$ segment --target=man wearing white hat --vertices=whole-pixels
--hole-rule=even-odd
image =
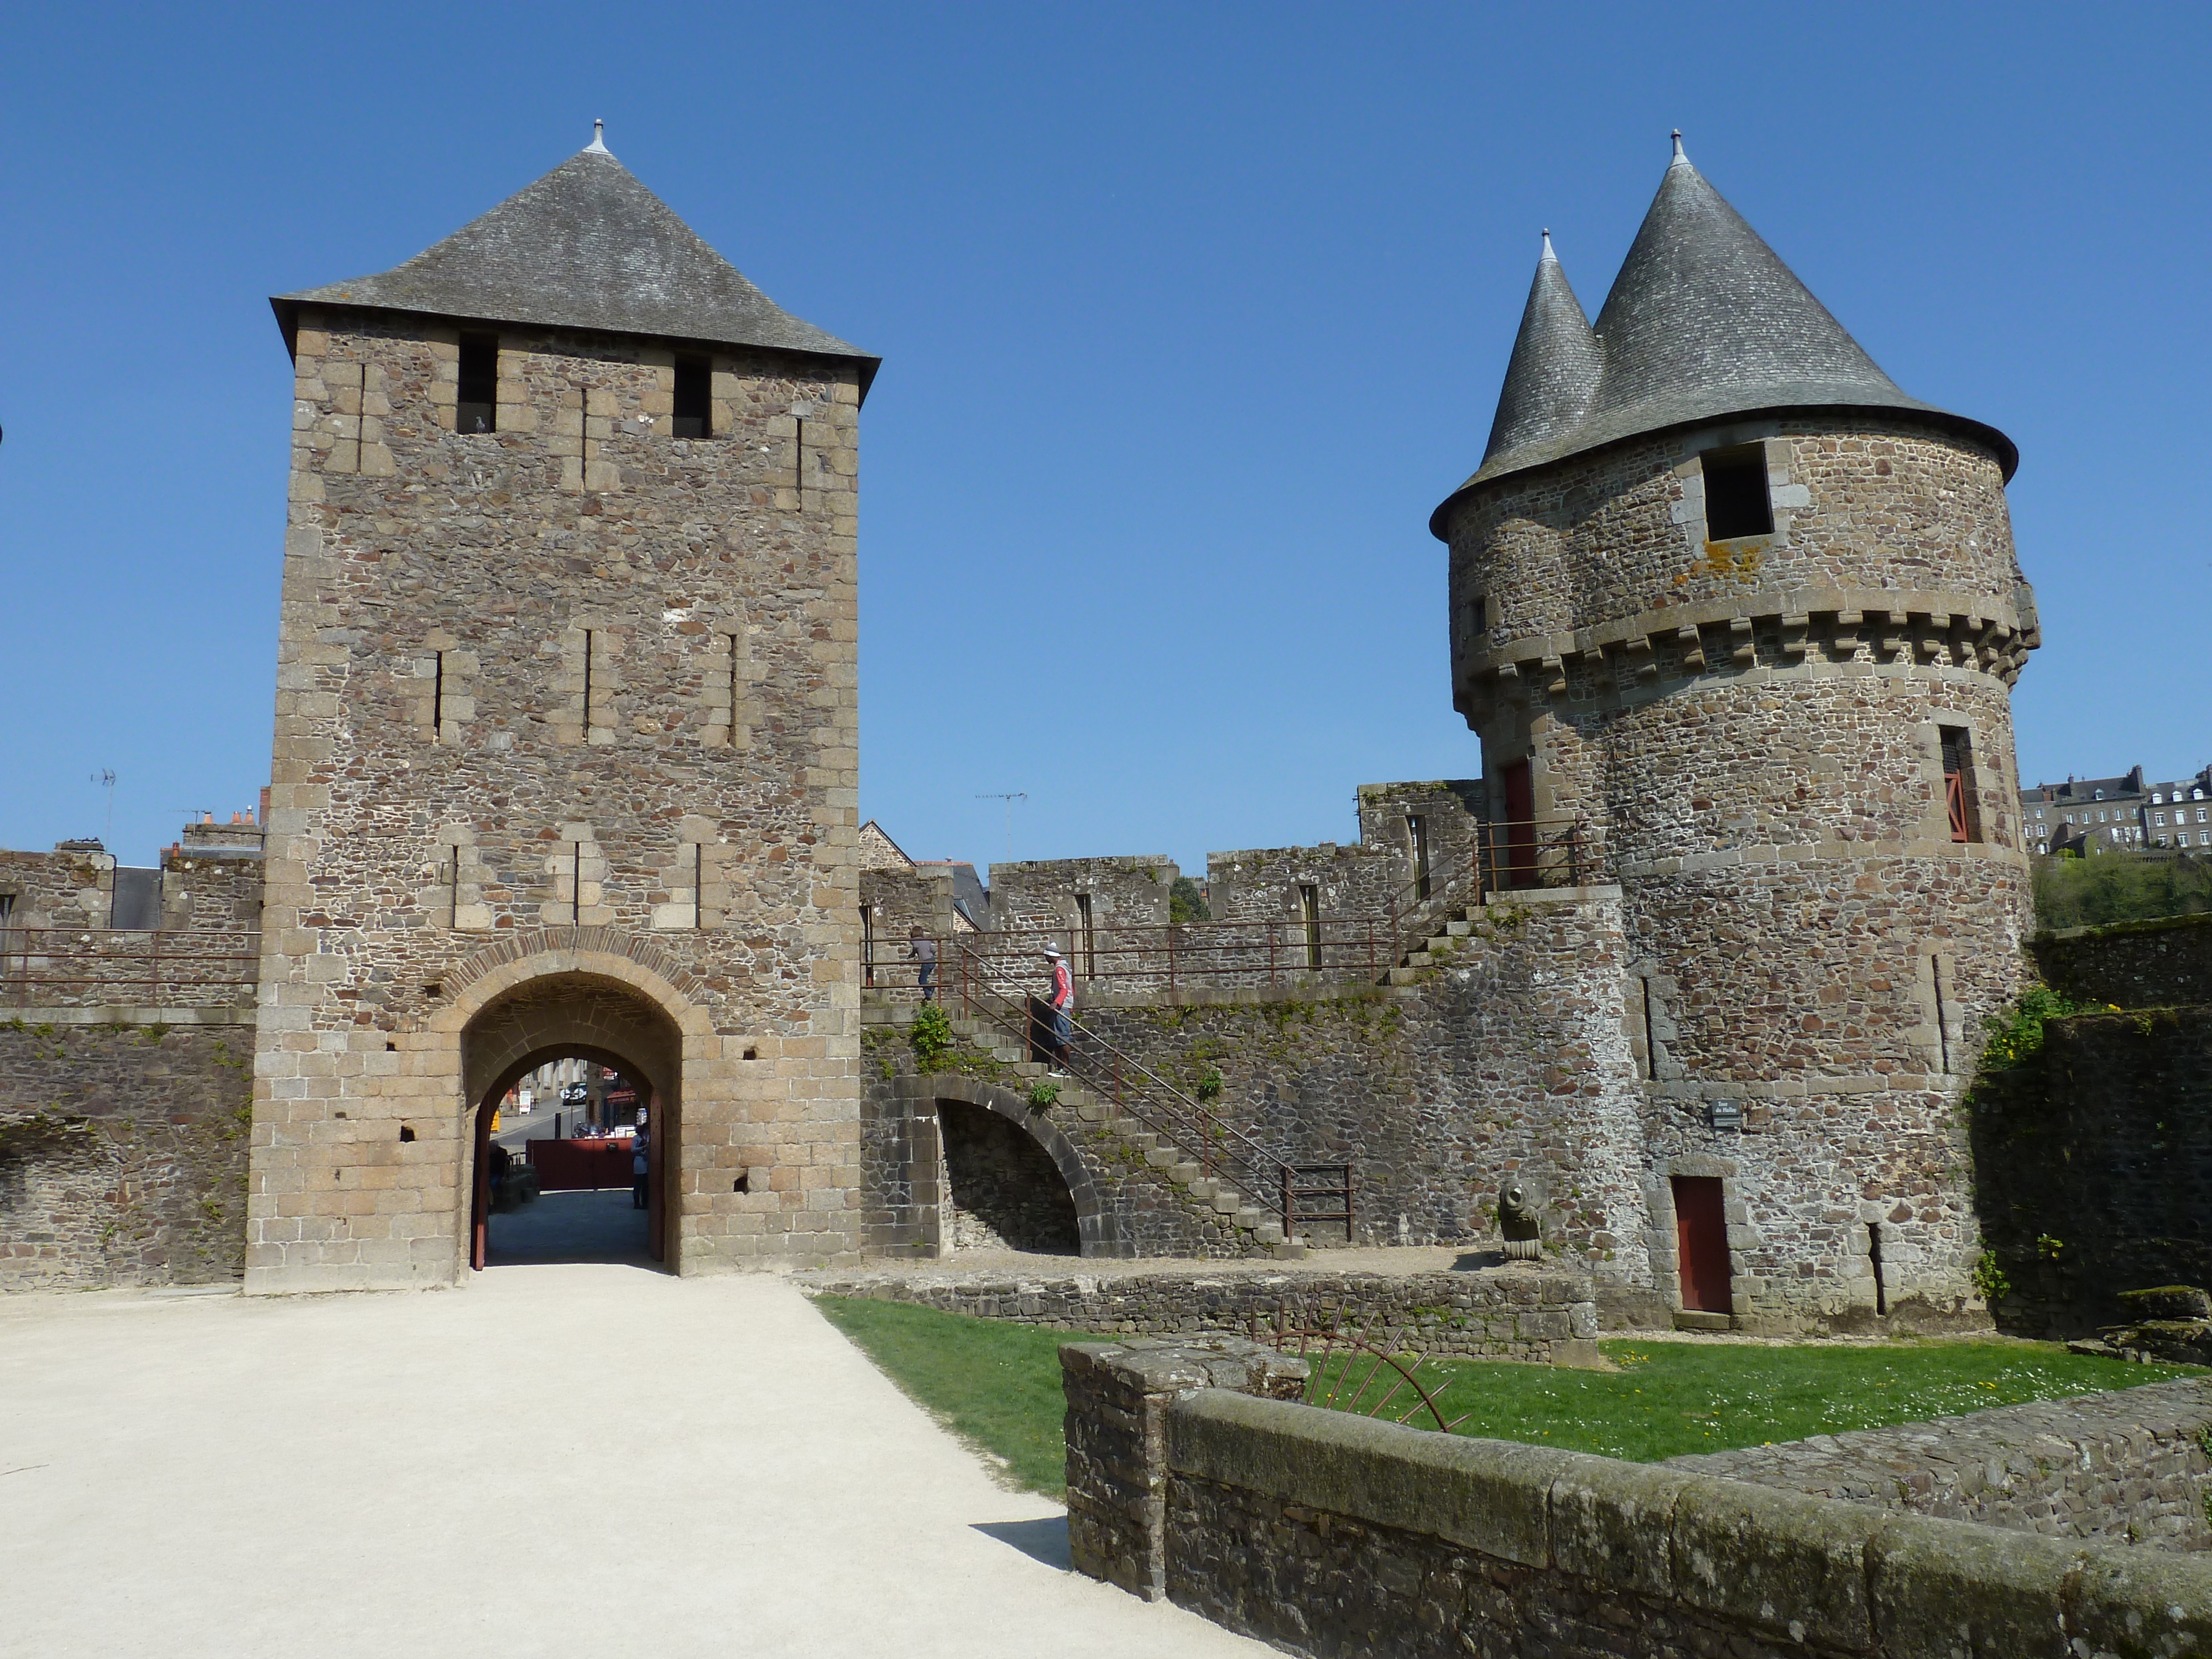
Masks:
[[[1073,994],[1072,975],[1064,955],[1056,948],[1048,946],[1042,951],[1050,966],[1051,983],[1048,999],[1051,1016],[1050,1041],[1052,1057],[1048,1069],[1054,1076],[1064,1076],[1073,1031],[1072,1009]]]

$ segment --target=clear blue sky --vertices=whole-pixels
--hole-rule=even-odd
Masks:
[[[190,810],[247,807],[266,777],[290,376],[266,295],[394,265],[559,163],[604,115],[616,155],[782,306],[886,359],[862,418],[862,805],[917,856],[1004,857],[1000,791],[1017,790],[1016,856],[1164,852],[1196,871],[1207,850],[1352,839],[1358,782],[1475,773],[1477,744],[1449,708],[1443,553],[1425,516],[1477,464],[1543,226],[1595,312],[1683,128],[1692,158],[1909,392],[2005,428],[2023,452],[2011,506],[2046,634],[2015,698],[2024,779],[2146,767],[2174,776],[2212,761],[2207,441],[2209,17],[2203,7],[1200,7],[1115,6],[17,8],[0,69],[8,159],[0,182],[1,846],[109,832],[100,769],[115,771],[111,847],[148,863]]]

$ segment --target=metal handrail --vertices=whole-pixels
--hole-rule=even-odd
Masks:
[[[1299,1177],[1322,1170],[1340,1175],[1347,1243],[1352,1237],[1351,1165],[1292,1165],[1243,1129],[1230,1123],[1134,1056],[1083,1024],[1071,1011],[1066,1064],[1073,1076],[1169,1141],[1210,1176],[1224,1170],[1256,1206],[1274,1188],[1282,1191],[1285,1238],[1294,1238],[1297,1217],[1292,1194],[1306,1195]],[[988,961],[971,949],[972,935],[951,940],[960,971],[946,992],[958,991],[964,1013],[977,1013],[1033,1048],[1035,1019],[1027,991],[1006,989],[992,982]],[[1078,1062],[1079,1041],[1090,1051]]]
[[[100,992],[143,990],[145,1006],[160,1006],[163,985],[180,993],[251,990],[258,978],[259,932],[250,928],[151,930],[10,926],[0,928],[0,1006],[23,1008],[112,1005],[118,998]]]

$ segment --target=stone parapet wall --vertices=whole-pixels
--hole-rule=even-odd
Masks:
[[[2212,1005],[2212,915],[2193,915],[2039,934],[2028,948],[2046,983],[2070,998],[2129,1008]]]
[[[1463,498],[1449,524],[1455,660],[1512,656],[1515,643],[1536,635],[1576,635],[1660,611],[1690,618],[1704,605],[1748,617],[1767,593],[1790,597],[1790,611],[1888,610],[1994,617],[2020,626],[2014,590],[2020,581],[2000,465],[1980,447],[1912,421],[1851,413],[1847,428],[1820,414],[1741,423],[1726,439],[1765,443],[1775,525],[1771,535],[1717,544],[1706,541],[1699,452],[1715,441],[1711,431],[1668,432],[1501,479]],[[1972,598],[1911,605],[1907,594],[1962,592]],[[1907,633],[1903,623],[1861,635],[1869,651],[1880,650],[1881,632]],[[1479,594],[1490,599],[1478,630],[1468,602]]]
[[[226,1282],[242,1273],[253,1032],[250,1025],[191,1027],[86,1025],[20,1019],[0,1021],[0,1291],[78,1289]]]
[[[1083,1344],[1062,1351],[1070,1416],[1069,1503],[1077,1569],[1297,1653],[1316,1656],[1512,1654],[1517,1659],[1674,1659],[1721,1653],[1755,1659],[1927,1659],[1968,1655],[2019,1659],[2200,1655],[2212,1641],[2212,1563],[2166,1551],[2126,1548],[1881,1510],[1675,1469],[1427,1431],[1264,1396],[1288,1392],[1287,1382],[1254,1370],[1248,1353],[1187,1344],[1173,1355]]]
[[[2212,1423],[2212,1383],[2191,1378],[2053,1401],[2039,1401],[1886,1429],[1849,1431],[1793,1443],[1674,1458],[1667,1467],[1887,1510],[2043,1534],[2188,1552],[2212,1551],[2212,1528],[2205,1507],[2212,1493],[2212,1462],[2203,1439]]]
[[[1580,1273],[1515,1266],[1487,1270],[1398,1276],[1315,1269],[1210,1275],[1185,1273],[999,1276],[953,1272],[807,1275],[803,1281],[814,1293],[902,1302],[955,1313],[1063,1330],[1165,1339],[1249,1333],[1255,1326],[1357,1329],[1376,1334],[1397,1333],[1407,1346],[1429,1354],[1582,1365],[1595,1361],[1596,1313],[1590,1281]]]
[[[2120,1291],[2177,1284],[2212,1287],[2212,1006],[2078,1016],[2045,1023],[2042,1046],[2019,1066],[1984,1076],[1976,1084],[1969,1119],[1981,1232],[2011,1288],[1997,1304],[2000,1325],[2027,1334],[2074,1336],[2105,1325],[2135,1322],[2117,1298]]]

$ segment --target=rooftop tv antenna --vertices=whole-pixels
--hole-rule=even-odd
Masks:
[[[1012,839],[1011,826],[1012,805],[1017,801],[1027,801],[1026,792],[997,793],[980,793],[975,798],[1000,799],[1006,803],[1006,815],[1007,862],[1012,862]]]

